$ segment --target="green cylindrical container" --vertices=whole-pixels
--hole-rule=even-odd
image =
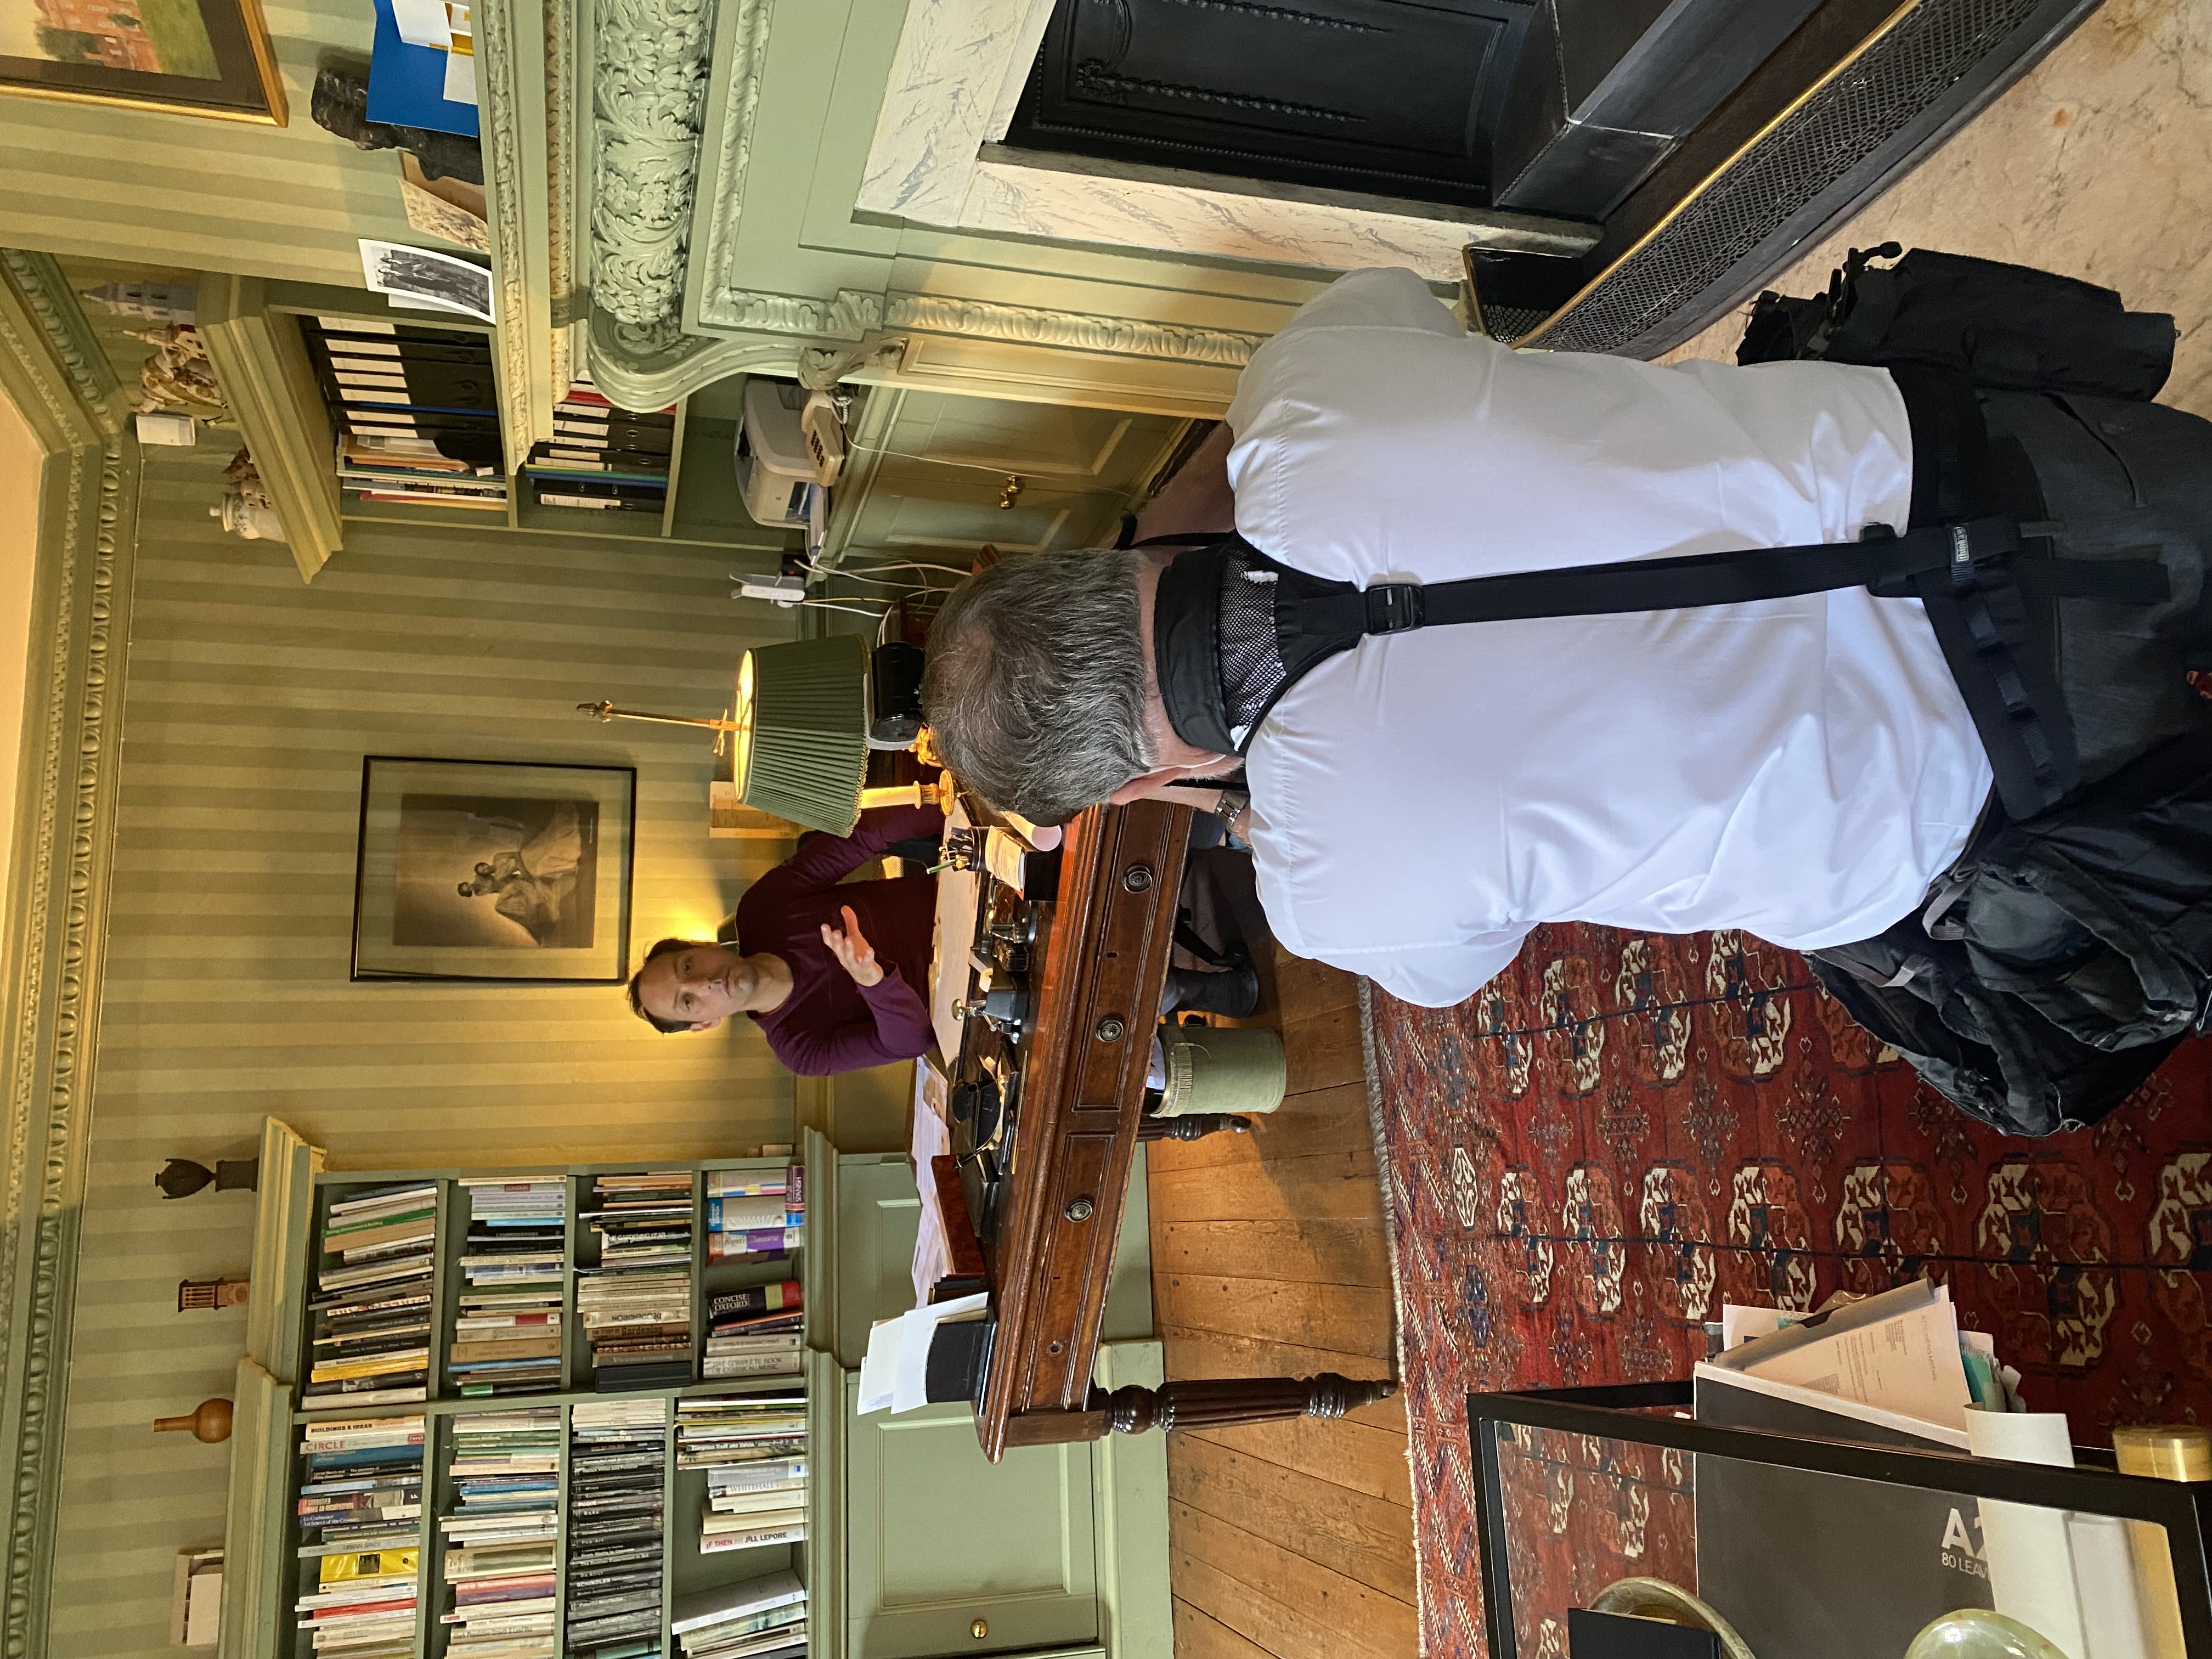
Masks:
[[[1174,1025],[1164,1036],[1168,1079],[1158,1115],[1178,1115],[1197,1113],[1266,1114],[1274,1111],[1285,1097],[1287,1078],[1285,1052],[1279,1035],[1269,1029]]]

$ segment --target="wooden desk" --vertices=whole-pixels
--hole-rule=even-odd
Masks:
[[[1024,1073],[1010,1175],[993,1237],[983,1242],[995,1324],[974,1377],[978,1441],[994,1462],[1010,1446],[1094,1440],[1109,1432],[1341,1414],[1393,1393],[1390,1381],[1353,1382],[1340,1376],[1170,1382],[1159,1389],[1098,1390],[1091,1383],[1125,1196],[1137,1143],[1175,1132],[1179,1120],[1145,1118],[1145,1079],[1170,955],[1192,816],[1190,809],[1148,802],[1091,810],[1070,826],[1041,968],[1032,971],[1030,1021],[1019,1042]]]

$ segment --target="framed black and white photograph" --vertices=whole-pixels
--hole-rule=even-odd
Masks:
[[[393,301],[465,314],[484,323],[495,323],[490,270],[467,259],[434,250],[361,238],[358,244],[368,287]]]
[[[631,769],[371,756],[364,761],[351,978],[616,984],[626,977],[635,775]]]

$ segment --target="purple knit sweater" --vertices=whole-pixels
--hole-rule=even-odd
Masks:
[[[736,908],[737,946],[743,953],[771,952],[788,963],[794,981],[790,997],[769,1014],[754,1014],[775,1055],[796,1074],[825,1075],[915,1059],[934,1041],[926,997],[934,919],[934,878],[927,874],[839,885],[841,879],[899,840],[941,834],[944,817],[935,807],[883,809],[866,812],[851,836],[819,836],[750,886]],[[822,924],[842,927],[841,906],[852,907],[885,975],[876,986],[862,988],[842,969],[820,937]]]

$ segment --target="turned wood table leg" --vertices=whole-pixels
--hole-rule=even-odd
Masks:
[[[1217,1133],[1249,1133],[1252,1127],[1249,1119],[1235,1114],[1202,1113],[1171,1116],[1147,1115],[1139,1121],[1138,1138],[1141,1143],[1159,1140],[1193,1141]]]
[[[1212,1379],[1170,1382],[1156,1389],[1132,1384],[1112,1391],[1093,1390],[1090,1407],[1105,1411],[1110,1431],[1132,1434],[1156,1427],[1164,1430],[1218,1428],[1306,1417],[1338,1418],[1356,1408],[1392,1396],[1396,1382],[1389,1379],[1352,1380],[1331,1372],[1305,1378]]]

